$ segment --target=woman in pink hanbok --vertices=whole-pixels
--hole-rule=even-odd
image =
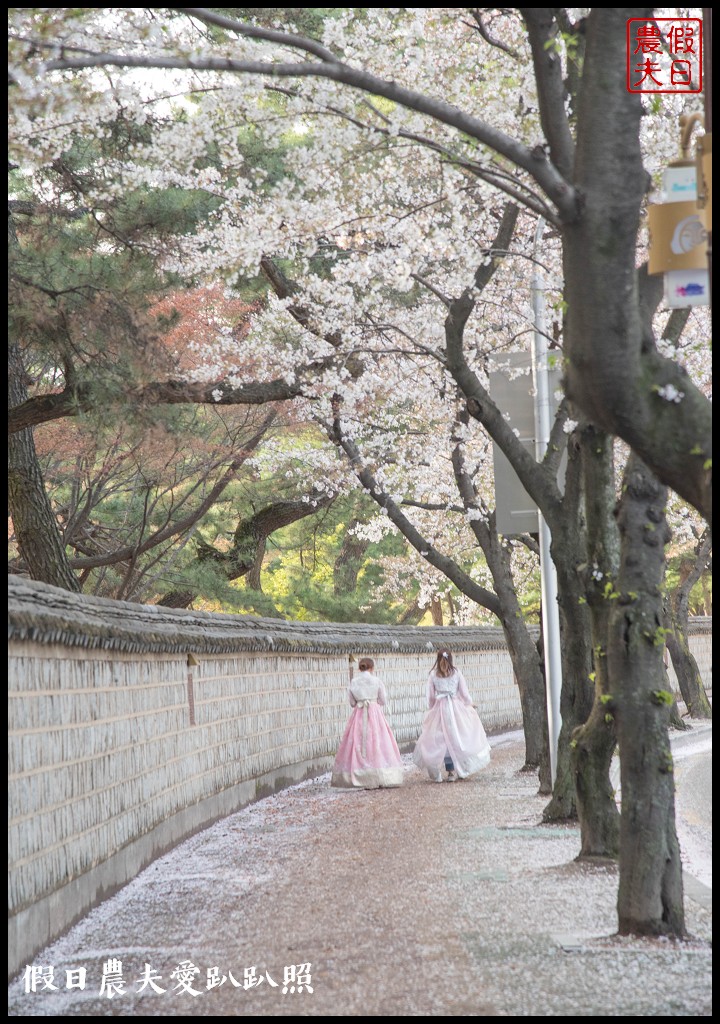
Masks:
[[[385,687],[378,677],[373,674],[374,662],[367,657],[359,661],[359,673],[352,678],[348,691],[350,704],[353,708],[339,747],[332,770],[331,785],[335,787],[372,789],[401,786],[403,780],[402,759],[394,736],[386,720],[383,708],[387,701]]]
[[[490,762],[490,747],[481,721],[470,696],[466,682],[460,670],[454,667],[451,652],[447,648],[440,650],[428,678],[427,697],[429,709],[424,717],[422,730],[413,753],[413,761],[418,767],[426,769],[434,782],[443,782],[443,766],[450,763],[447,780],[463,779],[485,767]]]

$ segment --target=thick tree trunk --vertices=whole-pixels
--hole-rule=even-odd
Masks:
[[[537,771],[540,784],[539,793],[550,793],[550,772],[544,675],[538,652],[523,621],[508,619],[502,623],[519,691],[525,741],[525,762],[522,771]]]
[[[8,439],[8,503],[20,555],[27,566],[31,578],[72,591],[79,592],[80,586],[70,567],[60,531],[47,494],[35,447],[32,429],[28,427],[19,431]],[[18,333],[11,317],[8,327],[8,405],[9,413],[27,400],[26,372],[17,342]],[[8,216],[8,278],[9,284],[14,259],[19,251],[13,218]]]
[[[610,700],[607,669],[607,650],[610,604],[607,595],[617,577],[620,559],[620,542],[614,515],[615,489],[612,438],[588,425],[578,432],[582,454],[588,545],[587,567],[583,573],[590,612],[593,654],[594,702],[588,721],[574,731],[571,742],[571,760],[575,781],[578,815],[581,828],[581,849],[578,859],[617,857],[619,850],[619,815],[610,778],[610,767],[616,744],[615,721],[607,706]]]
[[[673,763],[667,729],[672,695],[664,689],[662,585],[665,567],[664,546],[671,537],[665,518],[666,487],[661,486],[647,467],[633,453],[627,465],[618,515],[622,542],[621,565],[617,588],[607,596],[612,603],[609,632],[608,665],[612,701],[608,709],[615,717],[618,732],[622,799],[620,832],[618,910],[619,934],[685,935],[681,859],[675,827]]]
[[[572,183],[582,198],[581,216],[562,225],[566,312],[564,341],[566,395],[597,426],[623,439],[663,481],[688,501],[710,522],[712,513],[712,406],[681,364],[660,355],[647,328],[645,311],[662,300],[662,276],[648,277],[637,269],[638,232],[650,182],[640,145],[643,96],[628,92],[624,75],[608,73],[608,54],[624,54],[627,44],[627,20],[634,10],[594,7],[585,21],[585,57],[577,114],[577,140]],[[668,387],[683,397],[679,405],[662,397]],[[652,9],[638,9],[638,16],[650,16]]]
[[[8,441],[8,502],[20,554],[28,569],[31,578],[71,591],[79,592],[80,586],[69,565],[61,534],[47,494],[34,443],[32,429],[28,428],[11,435]],[[8,377],[9,405],[11,409],[24,401],[27,396],[24,382],[25,372],[17,346],[10,343],[8,351]]]
[[[545,705],[542,709],[542,720],[541,724],[542,736],[542,754],[538,772],[539,784],[538,795],[549,796],[553,793],[552,778],[552,771],[550,757],[549,732],[549,722],[547,710],[547,697],[544,643],[541,614],[540,619],[540,633],[535,645],[538,658],[543,686]]]
[[[609,774],[610,766],[615,748],[615,730],[613,718],[598,695],[587,723],[576,729],[571,742],[572,752],[571,762],[575,778],[578,816],[581,827],[581,847],[577,859],[600,858],[616,859],[619,852],[619,815]]]
[[[417,597],[411,604],[400,616],[398,620],[398,625],[418,625],[424,614],[424,609],[421,608],[417,599]]]
[[[493,588],[500,604],[499,615],[519,691],[525,742],[525,762],[522,771],[539,771],[540,793],[550,792],[550,773],[545,686],[545,680],[540,656],[524,619],[513,580],[509,557],[497,532],[494,511],[487,522],[475,519],[472,523],[473,531],[484,554],[493,580]],[[456,469],[456,478],[460,481],[462,474]]]
[[[577,818],[577,806],[574,769],[570,758],[572,737],[576,728],[588,720],[593,705],[591,624],[583,579],[579,569],[587,560],[585,529],[582,512],[582,469],[579,447],[572,439],[569,445],[564,497],[557,507],[548,510],[552,517],[547,516],[552,534],[551,552],[557,575],[558,599],[560,618],[562,685],[560,706],[562,722],[558,745],[556,777],[551,801],[543,811],[543,820],[550,822]]]
[[[712,594],[708,585],[708,582],[705,576],[703,575],[701,582],[703,593],[704,613],[707,617],[712,616]]]
[[[311,515],[330,504],[334,497],[323,495],[312,502],[294,501],[277,501],[249,517],[240,521],[235,530],[232,549],[224,553],[198,539],[198,563],[210,563],[217,566],[229,582],[247,575],[251,588],[261,592],[260,571],[268,537],[275,531]],[[196,592],[186,587],[174,590],[165,595],[158,604],[165,607],[188,607]]]
[[[574,769],[571,760],[572,740],[575,730],[588,720],[593,706],[593,687],[590,678],[592,662],[590,618],[587,605],[579,603],[584,594],[578,575],[577,566],[581,561],[573,556],[571,550],[566,549],[559,553],[557,544],[553,543],[554,560],[557,572],[559,596],[561,643],[562,684],[560,707],[562,723],[558,744],[556,776],[551,802],[543,810],[543,820],[550,822],[577,818],[577,804]]]
[[[687,731],[692,727],[682,719],[679,707],[676,699],[674,699],[670,707],[669,727],[679,731]],[[663,668],[664,688],[667,692],[672,694],[673,690],[668,673],[664,654],[663,659]]]

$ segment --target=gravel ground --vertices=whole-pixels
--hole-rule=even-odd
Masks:
[[[616,937],[617,867],[576,864],[580,833],[576,827],[539,825],[546,798],[537,795],[537,777],[519,772],[524,750],[520,732],[492,738],[493,760],[485,771],[452,785],[431,783],[406,757],[405,785],[398,790],[333,791],[325,774],[244,809],[178,846],[36,957],[33,967],[53,967],[55,991],[41,985],[26,993],[22,977],[10,984],[8,1016],[711,1016],[711,901],[698,902],[686,893],[686,942]],[[106,963],[120,960],[123,982],[111,997],[100,991]],[[87,969],[85,989],[67,987],[67,970]],[[150,970],[161,993],[140,982]]]

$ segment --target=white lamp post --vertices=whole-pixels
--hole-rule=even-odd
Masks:
[[[538,508],[544,654],[551,775],[552,786],[556,780],[558,743],[561,726],[560,699],[562,680],[560,652],[560,633],[557,578],[555,567],[550,554],[551,534],[541,512]],[[545,288],[537,257],[538,249],[545,223],[542,217],[537,222],[534,244],[534,270],[531,284],[534,320],[532,359],[534,387],[535,437],[535,459],[540,463],[545,455],[549,441],[552,420],[550,387],[545,326]]]

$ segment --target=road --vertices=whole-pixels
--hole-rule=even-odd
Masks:
[[[671,738],[676,780],[676,826],[685,871],[712,891],[712,723],[697,724],[689,733],[674,733]]]
[[[687,732],[670,731],[676,783],[675,807],[676,811],[676,829],[681,850],[681,857],[685,874],[709,889],[711,901],[712,878],[712,721],[694,720]],[[620,798],[620,776],[619,763],[616,755],[613,761],[610,774],[619,802]]]

